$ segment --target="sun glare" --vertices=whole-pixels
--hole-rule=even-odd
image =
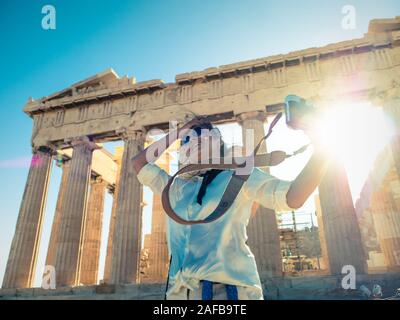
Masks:
[[[367,177],[379,152],[385,147],[394,133],[394,127],[392,123],[380,107],[373,106],[370,102],[361,102],[359,103],[344,103],[327,109],[317,120],[315,125],[318,139],[325,147],[329,154],[343,163],[346,168],[348,174],[350,186],[352,190],[354,201],[357,197]]]

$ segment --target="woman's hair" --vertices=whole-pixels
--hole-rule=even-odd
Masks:
[[[195,130],[198,134],[199,136],[201,132],[197,130],[197,128],[202,129],[206,129],[210,130],[214,129],[214,126],[210,123],[212,122],[206,121],[208,122],[204,122],[200,124],[196,124],[190,127],[190,129]]]
[[[199,175],[203,178],[199,191],[197,195],[197,202],[202,206],[202,201],[205,194],[208,186],[223,170],[215,169],[211,169]],[[195,130],[198,135],[201,136],[201,129],[206,129],[211,130],[215,129],[219,131],[220,147],[220,157],[223,158],[226,153],[226,146],[222,138],[222,136],[218,128],[214,127],[210,121],[205,121],[200,124],[194,125],[189,129]]]
[[[197,133],[199,136],[201,133],[201,129],[206,129],[210,130],[217,129],[220,134],[220,157],[224,157],[226,153],[226,147],[219,129],[212,125],[212,123],[208,121],[206,121],[198,125],[194,125],[189,129],[195,130]],[[199,128],[199,130],[197,130],[195,129]]]

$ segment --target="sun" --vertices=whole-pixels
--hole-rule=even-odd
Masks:
[[[317,138],[329,155],[342,163],[345,167],[348,174],[350,186],[353,191],[360,191],[369,173],[372,169],[376,158],[385,146],[389,143],[395,132],[393,123],[389,117],[384,113],[383,108],[373,105],[369,102],[348,103],[344,102],[327,108],[315,119],[314,128]],[[358,192],[352,196],[357,198]]]

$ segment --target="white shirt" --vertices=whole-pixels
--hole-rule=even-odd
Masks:
[[[286,195],[291,183],[290,181],[281,180],[255,167],[250,176],[243,186],[232,205],[224,215],[219,219],[210,223],[191,225],[182,225],[172,220],[166,214],[167,224],[167,237],[168,249],[172,257],[169,275],[169,287],[166,294],[169,299],[186,299],[186,289],[195,290],[199,289],[199,281],[204,280],[240,286],[248,288],[245,299],[263,299],[263,294],[254,256],[246,243],[247,236],[246,228],[251,214],[252,205],[255,200],[261,205],[279,212],[285,212],[294,210],[287,205]],[[233,172],[232,169],[219,173],[208,186],[200,206],[196,201],[203,177],[196,176],[188,180],[177,177],[170,189],[170,195],[171,206],[178,215],[187,220],[197,220],[206,218],[217,206]],[[154,164],[148,163],[140,171],[137,177],[142,184],[150,187],[155,194],[161,194],[170,177],[167,172]]]

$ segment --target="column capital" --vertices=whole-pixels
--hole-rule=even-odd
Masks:
[[[57,151],[55,146],[51,145],[45,145],[43,146],[32,146],[32,154],[36,154],[40,152],[40,153],[44,153],[48,154],[52,156],[57,155]]]
[[[244,112],[237,115],[236,116],[237,121],[240,125],[244,122],[242,121],[251,120],[257,120],[263,122],[265,122],[267,118],[267,113],[264,111],[258,110],[256,111]]]
[[[145,136],[145,132],[144,127],[142,130],[130,128],[131,127],[123,127],[116,130],[115,131],[115,132],[121,139],[125,141],[130,140],[144,140]]]
[[[90,140],[87,136],[82,136],[78,137],[74,137],[63,140],[73,148],[84,145],[87,148],[91,151],[98,149],[101,149],[102,147],[98,145],[94,142]]]

